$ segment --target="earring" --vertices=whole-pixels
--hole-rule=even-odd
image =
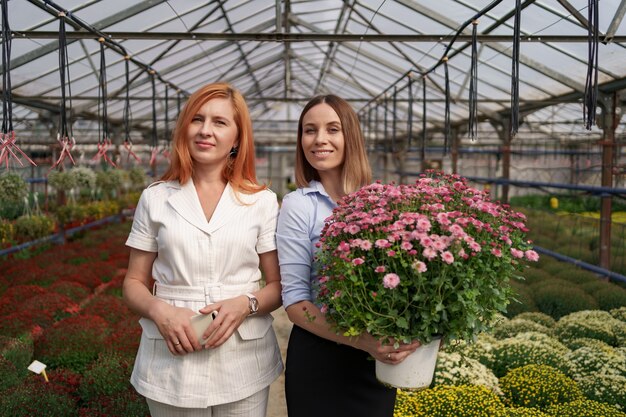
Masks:
[[[232,147],[230,152],[229,155],[229,156],[233,158],[237,156],[238,151],[238,147],[234,147],[236,146]]]

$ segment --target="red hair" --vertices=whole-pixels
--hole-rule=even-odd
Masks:
[[[222,172],[222,178],[230,183],[234,191],[257,192],[267,187],[258,183],[255,167],[255,151],[253,137],[252,123],[247,105],[241,93],[226,83],[211,83],[202,87],[191,95],[179,115],[173,135],[173,143],[169,167],[160,180],[177,180],[184,185],[193,175],[193,161],[190,154],[187,136],[187,131],[192,119],[203,105],[210,100],[216,98],[229,99],[234,109],[234,120],[238,130],[238,150],[235,157],[230,157]]]

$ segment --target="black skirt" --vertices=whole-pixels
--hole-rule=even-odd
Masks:
[[[367,352],[321,338],[299,327],[294,325],[290,336],[286,358],[285,389],[289,417],[393,417],[396,390],[385,386],[375,378],[375,362]]]

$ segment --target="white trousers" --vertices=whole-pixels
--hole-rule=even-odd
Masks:
[[[146,398],[150,411],[152,417],[265,417],[267,409],[269,393],[269,386],[264,389],[256,393],[251,396],[235,402],[217,405],[206,408],[186,408],[176,407]]]

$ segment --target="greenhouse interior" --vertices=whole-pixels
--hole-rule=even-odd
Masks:
[[[300,189],[296,172],[301,114],[308,101],[319,95],[335,95],[346,101],[358,116],[372,181],[402,189],[437,174],[461,183],[476,197],[524,220],[522,225],[506,218],[501,228],[516,227],[523,234],[526,253],[512,249],[503,284],[510,300],[496,315],[475,319],[485,329],[470,340],[459,339],[440,348],[432,382],[417,390],[398,386],[393,416],[495,416],[626,417],[626,117],[626,0],[162,0],[1,0],[3,110],[0,157],[0,416],[151,416],[145,397],[129,382],[142,336],[141,315],[127,304],[122,289],[129,266],[130,249],[126,244],[142,193],[169,171],[177,119],[192,94],[211,82],[227,82],[245,98],[252,123],[256,179],[275,194],[281,213],[283,197]],[[287,417],[284,372],[270,384],[267,417]],[[284,362],[292,324],[282,306],[270,313]],[[441,258],[459,271],[475,267],[458,242],[454,262]],[[473,278],[498,273],[491,264],[482,263]],[[379,294],[392,289],[381,281]]]

